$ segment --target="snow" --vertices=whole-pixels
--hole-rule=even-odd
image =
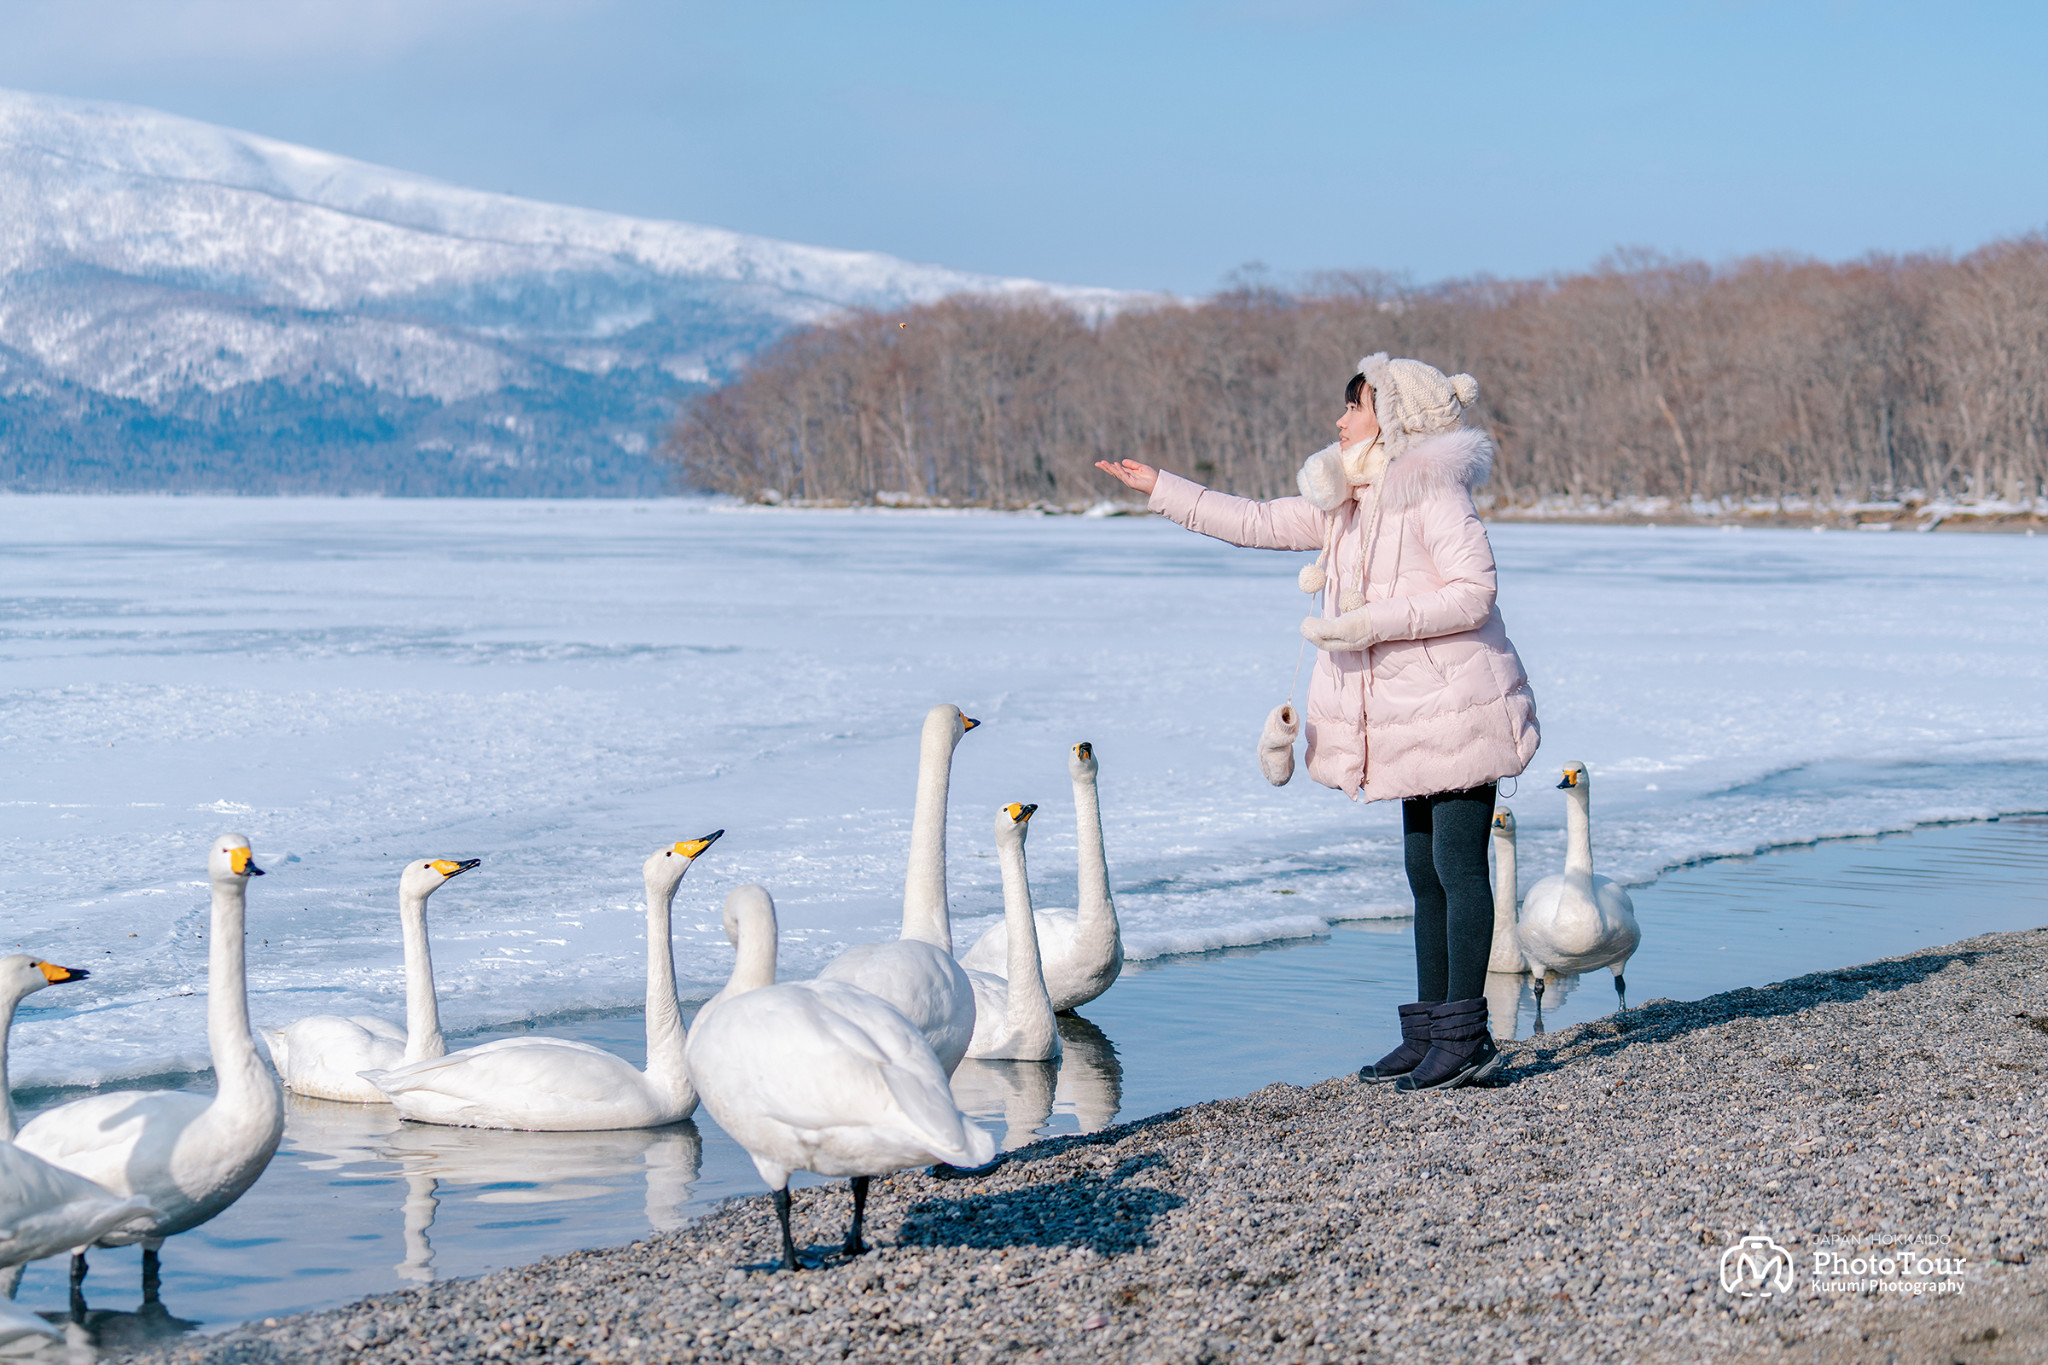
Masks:
[[[644,986],[639,862],[655,847],[723,827],[728,833],[682,885],[675,948],[686,994],[708,996],[730,966],[718,909],[731,887],[758,879],[778,896],[786,975],[809,976],[845,943],[894,932],[921,717],[944,700],[987,722],[960,744],[950,850],[961,946],[1001,907],[990,822],[1002,802],[1039,802],[1029,853],[1041,904],[1072,904],[1074,843],[1066,748],[1087,738],[1099,754],[1111,877],[1136,957],[1314,934],[1334,919],[1403,913],[1397,814],[1306,783],[1268,788],[1252,753],[1262,716],[1285,695],[1298,647],[1297,556],[1232,550],[1153,519],[748,510],[693,500],[605,503],[308,499],[0,497],[0,905],[14,945],[95,974],[30,1000],[13,1033],[17,1085],[75,1083],[204,1067],[204,845],[223,828],[248,832],[269,875],[251,885],[254,1017],[270,1026],[310,1012],[401,1012],[395,908],[397,869],[420,855],[485,860],[431,902],[436,961],[449,1026],[468,1029],[637,1004]],[[1561,862],[1560,764],[1589,764],[1600,870],[1636,883],[1687,860],[1924,822],[2048,808],[2048,544],[2011,536],[1871,536],[1515,525],[1494,527],[1507,623],[1533,675],[1546,742],[1514,794],[1527,884]]]
[[[490,338],[516,336],[533,344],[611,338],[710,304],[724,322],[663,339],[708,351],[671,357],[669,363],[709,373],[735,325],[784,326],[814,321],[844,306],[898,307],[960,293],[1056,296],[1092,312],[1114,308],[1132,296],[906,262],[886,255],[781,242],[700,225],[639,219],[482,192],[148,109],[0,90],[0,278],[21,283],[0,311],[0,338],[69,380],[119,396],[159,401],[191,384],[210,389],[304,371],[326,352],[373,384],[395,363],[409,372],[403,390],[449,400],[475,390],[478,369],[491,367]],[[393,309],[473,332],[428,347]],[[443,380],[428,372],[444,365],[470,374]],[[135,300],[138,282],[169,292]],[[332,314],[358,314],[337,328]]]

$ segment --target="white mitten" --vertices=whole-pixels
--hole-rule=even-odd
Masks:
[[[1291,703],[1283,703],[1270,713],[1265,723],[1259,743],[1259,761],[1264,776],[1274,786],[1287,785],[1294,771],[1294,744],[1300,729],[1299,717]]]
[[[1363,608],[1346,612],[1334,618],[1306,617],[1301,624],[1301,635],[1323,651],[1362,651],[1376,643],[1369,610]]]

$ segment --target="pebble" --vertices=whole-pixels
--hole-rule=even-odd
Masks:
[[[1995,1362],[2048,1360],[2048,1102],[2048,930],[1998,935],[1687,1004],[1653,1001],[1624,1015],[1505,1045],[1510,1062],[1494,1085],[1413,1096],[1343,1078],[1190,1107],[1099,1133],[1024,1147],[988,1173],[944,1181],[913,1171],[876,1182],[869,1206],[870,1255],[837,1255],[850,1205],[844,1182],[797,1192],[797,1236],[819,1269],[778,1272],[775,1223],[766,1195],[731,1201],[679,1233],[158,1346],[125,1359],[267,1365],[533,1360],[610,1362],[943,1361],[1287,1362],[1455,1360],[1506,1362]],[[1805,1274],[1821,1238],[1878,1251],[1910,1238],[1926,1254],[1965,1258],[1960,1295],[1814,1294]],[[1720,1286],[1722,1249],[1753,1232],[1788,1247],[1800,1272],[1791,1293],[1745,1300]]]

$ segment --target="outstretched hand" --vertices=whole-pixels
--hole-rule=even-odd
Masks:
[[[1126,459],[1118,462],[1098,461],[1095,466],[1134,490],[1149,496],[1155,490],[1159,470],[1135,460]]]

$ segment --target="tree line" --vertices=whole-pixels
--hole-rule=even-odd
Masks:
[[[1134,307],[1094,320],[1052,300],[957,297],[898,313],[849,315],[790,335],[756,357],[739,378],[686,404],[664,445],[690,485],[752,498],[854,503],[906,500],[1001,506],[1089,503],[1115,488],[1090,466],[1098,459],[1138,458],[1231,492],[1267,498],[1289,492],[1302,457],[1332,440],[1343,388],[1360,355],[1380,349],[1478,377],[1478,419],[1499,442],[1491,499],[1511,506],[1556,497],[1604,504],[1644,496],[1690,501],[1810,500],[1824,504],[1931,496],[2020,501],[2040,497],[2048,480],[2048,240],[2038,235],[1993,243],[1962,257],[1875,257],[1842,265],[1761,256],[1722,266],[1624,252],[1588,272],[1530,281],[1467,280],[1414,289],[1374,274],[1331,274],[1287,290],[1249,282],[1198,303]]]

